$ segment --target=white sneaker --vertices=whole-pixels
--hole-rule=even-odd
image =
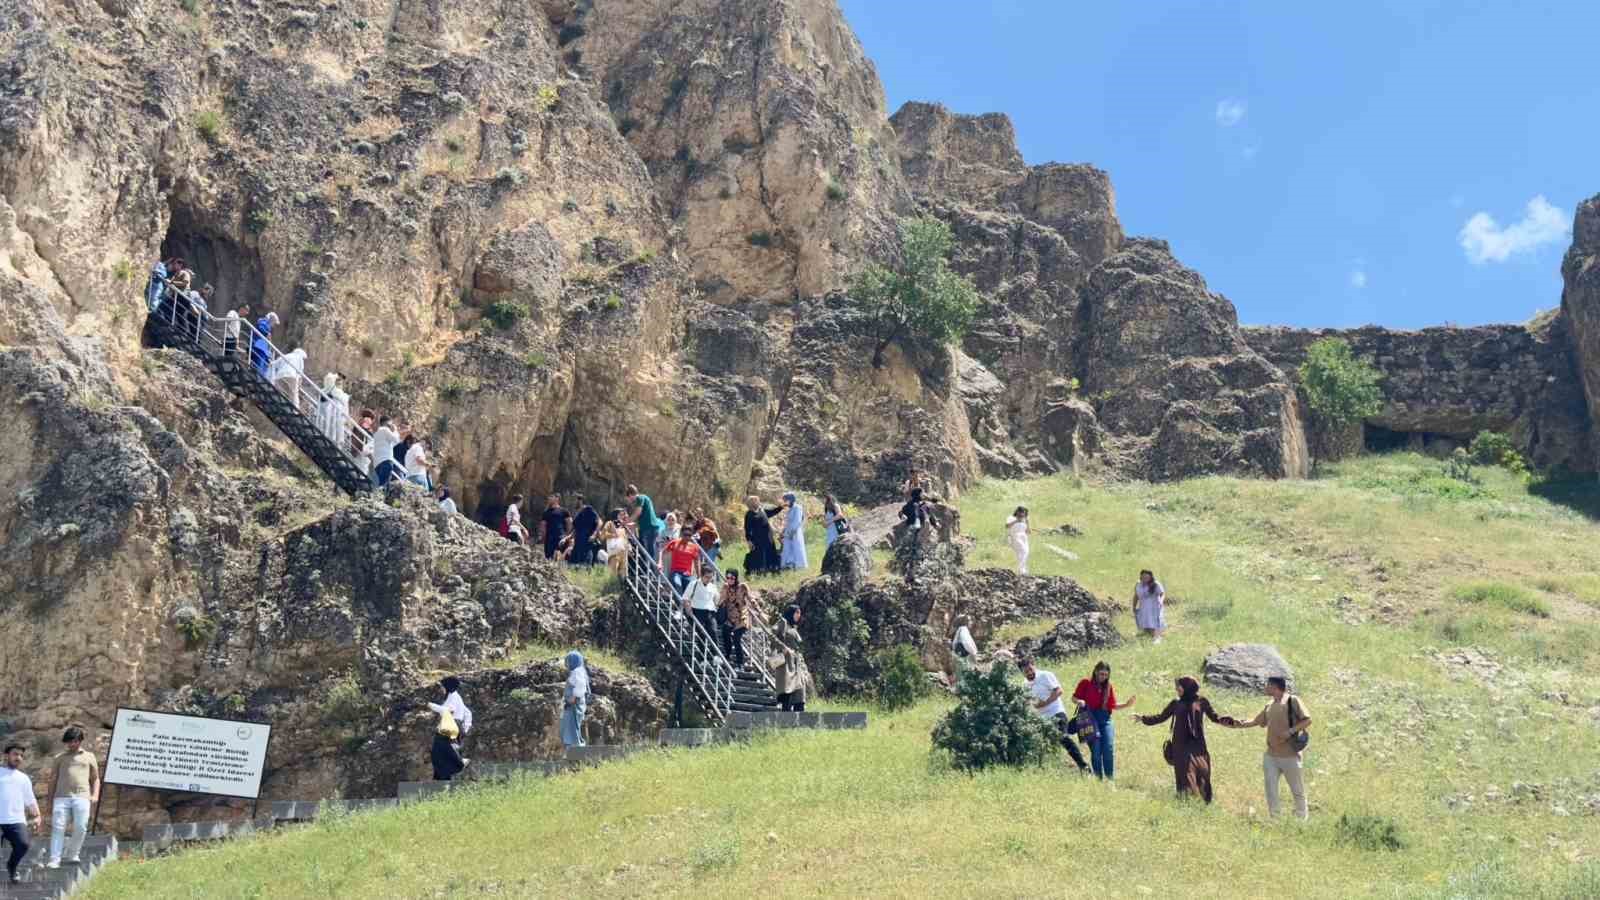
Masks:
[[[1162,642],[1162,638],[1158,636],[1153,639],[1153,644],[1159,644]]]
[[[50,869],[58,869],[60,865],[60,860],[51,860],[46,863],[45,868]]]

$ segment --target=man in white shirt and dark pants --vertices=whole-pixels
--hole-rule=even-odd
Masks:
[[[686,611],[689,611],[705,630],[714,646],[720,646],[719,631],[716,620],[719,592],[717,587],[713,582],[713,572],[708,566],[701,569],[699,580],[693,582],[685,587],[682,597]]]
[[[25,750],[22,745],[13,743],[5,747],[4,766],[0,768],[0,837],[12,847],[7,863],[9,883],[18,884],[17,868],[30,848],[29,834],[30,828],[39,828],[40,813],[31,780],[21,769],[25,759]]]
[[[1089,768],[1074,741],[1062,700],[1063,693],[1059,680],[1052,672],[1036,669],[1031,658],[1024,656],[1016,660],[1018,666],[1026,677],[1035,707],[1041,716],[1052,722],[1060,730],[1062,746],[1074,760],[1081,772],[1087,772]]]

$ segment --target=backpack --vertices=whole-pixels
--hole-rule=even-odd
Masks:
[[[510,537],[510,523],[509,516],[503,514],[502,518],[499,524],[498,531],[502,537]]]
[[[850,527],[847,519],[841,516],[835,519],[834,526],[836,536],[841,536],[850,532]]]

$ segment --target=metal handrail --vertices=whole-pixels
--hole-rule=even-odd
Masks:
[[[725,721],[733,703],[735,671],[722,653],[721,649],[695,617],[682,613],[682,602],[652,554],[647,554],[634,532],[625,531],[629,542],[628,575],[624,582],[645,617],[687,667],[689,678],[706,703],[708,713],[720,721]]]
[[[776,691],[776,683],[765,664],[765,660],[769,657],[772,644],[779,643],[776,636],[772,634],[763,616],[759,615],[760,611],[753,603],[748,615],[752,624],[744,636],[746,660],[753,660],[758,663],[752,666],[760,675],[764,683],[771,689]],[[712,569],[716,581],[720,586],[724,581],[724,575],[714,559],[703,553],[705,565]],[[750,589],[745,580],[741,579],[741,584],[749,593]]]
[[[372,436],[345,409],[331,434],[317,419],[324,402],[332,402],[332,398],[318,386],[312,373],[301,370],[290,393],[267,375],[273,363],[286,355],[250,322],[242,318],[216,317],[172,286],[167,278],[163,286],[163,302],[151,314],[161,320],[160,312],[164,307],[167,312],[164,321],[175,330],[182,324],[185,334],[205,355],[224,358],[232,355],[240,366],[255,369],[262,378],[290,402],[298,413],[310,419],[338,450],[359,466],[360,455],[371,444]],[[265,367],[256,368],[252,348],[257,337],[268,347]],[[232,348],[228,346],[227,329],[235,321],[239,326],[239,334]],[[393,460],[395,477],[405,480],[409,474],[401,461]],[[376,481],[377,460],[368,471],[368,477]],[[188,313],[180,312],[180,304],[190,304]]]

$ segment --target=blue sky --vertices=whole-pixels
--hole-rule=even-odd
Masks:
[[[1600,192],[1600,84],[1592,60],[1600,50],[1600,3],[1414,2],[1401,3],[1169,2],[1086,3],[1075,0],[1005,0],[958,4],[942,0],[840,0],[847,17],[880,71],[892,111],[909,99],[937,101],[959,112],[1005,111],[1014,123],[1027,162],[1088,162],[1110,171],[1125,231],[1168,239],[1179,258],[1237,304],[1243,323],[1348,326],[1371,323],[1406,328],[1445,323],[1520,322],[1560,303],[1560,267],[1576,203]]]

